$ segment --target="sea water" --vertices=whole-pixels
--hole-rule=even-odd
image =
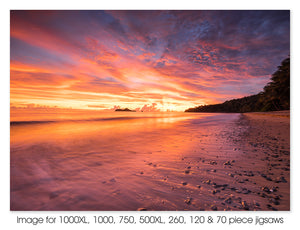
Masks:
[[[150,210],[184,210],[187,205],[183,202],[185,198],[195,191],[199,178],[204,172],[196,164],[201,157],[207,159],[219,154],[220,148],[226,155],[226,148],[233,148],[227,143],[226,131],[234,126],[239,114],[180,113],[161,113],[111,112],[94,114],[62,114],[54,116],[28,115],[23,118],[19,116],[11,122],[10,128],[11,184],[11,210],[136,210],[141,207],[145,207]],[[185,169],[189,169],[193,166],[192,173],[187,174]],[[185,186],[181,185],[185,181],[189,183]]]

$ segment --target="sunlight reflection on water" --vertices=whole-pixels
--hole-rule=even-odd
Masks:
[[[67,121],[36,123],[11,123],[11,210],[134,210],[148,202],[155,204],[158,209],[164,209],[158,204],[163,199],[170,198],[165,209],[172,210],[179,208],[176,201],[180,195],[170,194],[170,184],[162,186],[162,182],[166,181],[166,170],[170,177],[180,177],[178,169],[182,167],[182,157],[191,154],[191,149],[195,148],[203,134],[211,135],[221,129],[224,122],[233,122],[239,115],[225,114],[161,113],[151,114],[139,113],[114,114],[98,118]]]

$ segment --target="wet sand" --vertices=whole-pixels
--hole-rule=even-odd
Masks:
[[[133,119],[126,118],[98,121],[72,122],[60,122],[11,125],[11,210],[158,210],[290,210],[289,180],[290,167],[289,132],[289,115],[285,113],[214,114],[185,114],[173,116],[152,117]]]
[[[279,111],[277,112],[255,113],[247,113],[243,115],[248,123],[249,127],[248,131],[244,134],[245,141],[242,146],[245,150],[245,154],[249,155],[249,161],[253,159],[253,171],[256,171],[255,175],[250,180],[255,180],[257,187],[261,188],[260,192],[256,191],[261,198],[257,202],[261,201],[261,210],[290,210],[290,111]],[[248,166],[248,170],[252,167]]]

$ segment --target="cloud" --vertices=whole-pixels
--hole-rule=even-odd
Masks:
[[[11,101],[15,104],[33,103],[48,106],[74,107],[86,109],[97,108],[109,109],[116,105],[143,109],[147,111],[163,110],[169,104],[181,109],[202,103],[208,104],[220,102],[233,98],[260,92],[268,79],[282,60],[289,54],[290,28],[289,11],[143,11],[33,11],[11,10]]]

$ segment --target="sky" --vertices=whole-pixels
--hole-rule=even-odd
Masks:
[[[200,105],[220,103],[232,99],[259,93],[270,80],[271,74],[275,72],[281,61],[290,55],[290,11],[251,11],[247,10],[239,11],[32,11],[12,10],[10,16],[10,98],[11,108],[51,108],[99,110],[113,110],[117,108],[128,108],[140,111],[180,111]]]

